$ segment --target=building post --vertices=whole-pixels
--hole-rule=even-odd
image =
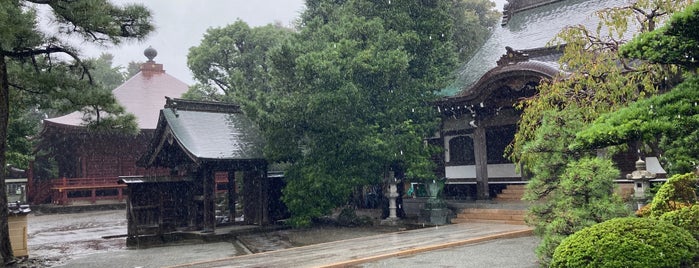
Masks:
[[[214,232],[215,228],[215,211],[214,192],[215,178],[210,166],[205,165],[200,172],[201,177],[203,185],[203,210],[204,208],[203,218],[204,232]]]
[[[228,196],[229,222],[234,223],[236,218],[236,204],[237,200],[236,185],[235,171],[230,169],[227,173],[228,177],[228,186],[227,188]]]
[[[484,127],[480,126],[475,128],[473,137],[474,141],[474,150],[476,170],[476,181],[477,199],[481,200],[485,200],[490,199],[489,191],[488,178],[487,152],[486,133]]]

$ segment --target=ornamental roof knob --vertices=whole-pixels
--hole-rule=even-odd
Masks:
[[[150,46],[148,48],[144,50],[144,54],[148,59],[149,61],[153,61],[153,60],[157,55],[157,50],[156,50]]]

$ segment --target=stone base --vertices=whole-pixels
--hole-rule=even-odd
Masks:
[[[424,209],[420,211],[419,222],[432,225],[444,225],[448,224],[449,209]]]

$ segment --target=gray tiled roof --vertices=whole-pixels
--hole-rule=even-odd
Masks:
[[[265,162],[263,154],[264,139],[256,124],[240,111],[239,106],[228,103],[174,99],[168,99],[165,108],[160,111],[159,121],[153,138],[146,153],[139,159],[137,165],[145,167],[173,167],[192,164],[199,165],[207,163],[227,165],[257,162]]]
[[[595,11],[610,7],[622,6],[628,2],[624,0],[570,0],[555,3],[516,13],[505,26],[495,28],[491,36],[481,48],[475,53],[473,57],[458,70],[457,77],[454,83],[440,93],[444,96],[452,96],[469,87],[488,71],[496,66],[496,62],[505,52],[505,47],[508,46],[518,50],[534,49],[546,46],[564,27],[581,24],[591,27],[597,26],[597,19],[593,16]],[[554,55],[547,58],[529,58],[540,62],[555,61],[559,58]]]
[[[174,137],[183,149],[190,155],[199,159],[233,159],[237,160],[254,159],[263,159],[262,147],[263,143],[262,136],[255,124],[242,113],[226,113],[199,111],[178,110],[167,108],[162,110],[162,114],[172,132]]]

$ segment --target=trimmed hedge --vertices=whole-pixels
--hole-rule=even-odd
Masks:
[[[669,180],[662,185],[654,197],[650,205],[650,216],[655,217],[659,217],[665,213],[683,208],[691,205],[697,203],[696,186],[697,188],[697,177],[692,173],[685,174],[680,174],[672,176]]]
[[[694,259],[699,253],[699,242],[687,231],[670,223],[650,218],[640,218],[629,217],[614,219],[583,229],[566,238],[555,250],[550,267],[679,267],[692,264]]]
[[[689,207],[684,207],[678,210],[668,212],[662,215],[659,219],[665,221],[669,222],[677,226],[689,231],[695,238],[699,240],[699,205],[693,205]]]

